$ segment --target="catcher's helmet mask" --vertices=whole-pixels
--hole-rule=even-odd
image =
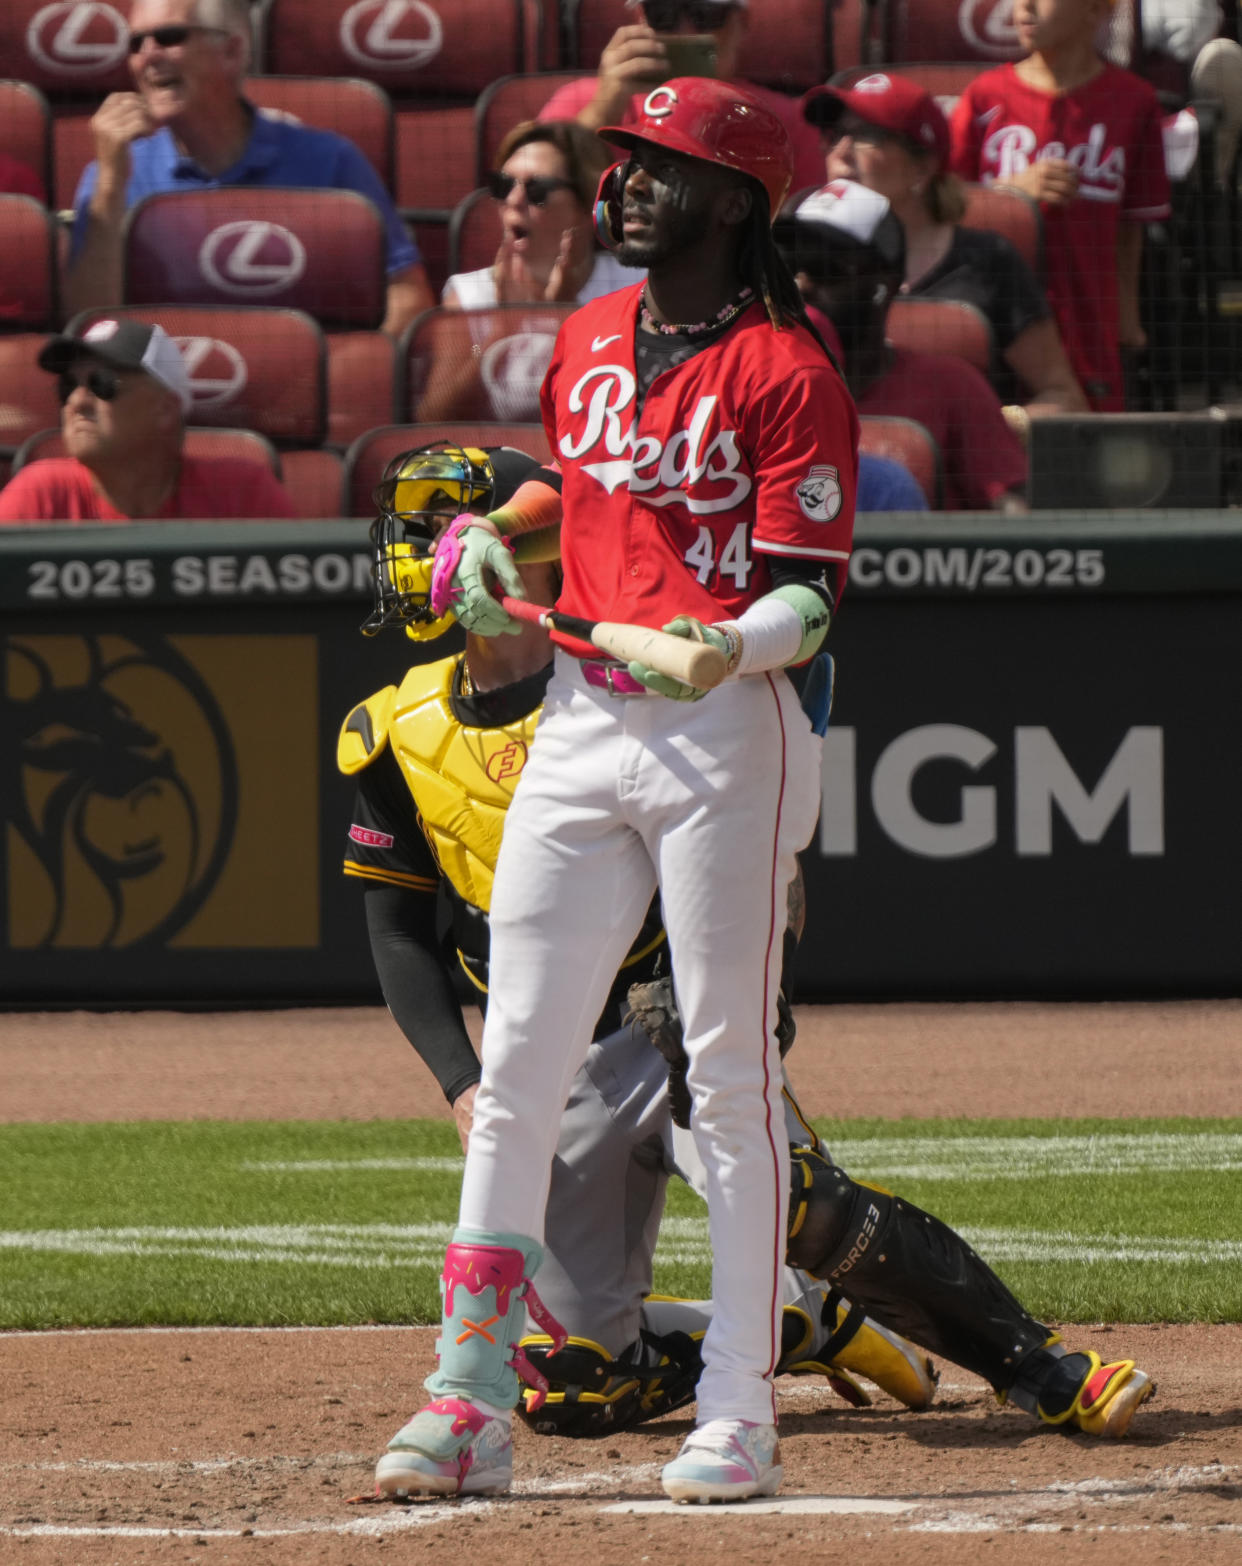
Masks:
[[[598,132],[603,139],[629,151],[639,144],[647,144],[740,173],[765,201],[769,217],[779,210],[793,180],[793,150],[788,134],[779,118],[740,87],[710,78],[681,77],[662,84],[647,94],[637,126],[605,126]],[[623,238],[621,207],[624,187],[633,167],[629,157],[605,170],[598,188],[594,215],[596,232],[602,245],[616,250]]]
[[[378,514],[371,526],[374,609],[361,628],[369,636],[389,625],[403,625],[414,640],[429,640],[442,634],[455,622],[452,612],[437,617],[430,608],[432,561],[436,540],[443,528],[462,512],[494,509],[497,484],[492,459],[485,450],[439,441],[401,453],[390,460],[372,494]]]

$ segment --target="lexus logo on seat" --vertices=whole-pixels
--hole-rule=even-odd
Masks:
[[[202,336],[179,336],[174,339],[181,352],[188,376],[195,412],[224,405],[236,399],[245,389],[248,382],[248,368],[245,358],[235,346],[223,340]]]
[[[117,65],[127,54],[128,26],[124,17],[114,6],[94,0],[60,0],[37,11],[27,26],[26,38],[29,55],[45,70],[59,74],[100,75]]]
[[[358,0],[342,16],[340,26],[340,45],[351,60],[366,68],[411,69],[425,65],[439,54],[443,40],[442,24],[435,10],[421,0]]]
[[[959,11],[959,27],[962,38],[981,56],[1005,60],[1017,58],[1022,52],[1018,39],[1014,14],[1016,0],[961,0]]]
[[[305,274],[307,258],[305,247],[299,237],[289,229],[270,221],[240,220],[221,225],[206,236],[199,253],[199,266],[204,278],[219,290],[233,297],[251,299],[270,296],[292,287]]]

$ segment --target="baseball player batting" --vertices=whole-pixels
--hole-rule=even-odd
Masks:
[[[440,1366],[427,1383],[433,1398],[393,1443],[412,1490],[440,1491],[468,1463],[473,1477],[499,1491],[510,1483],[509,1415],[518,1387],[509,1349],[535,1293],[551,1164],[562,1110],[612,982],[659,889],[685,1027],[694,1135],[706,1172],[715,1310],[704,1338],[696,1427],[662,1475],[666,1493],[683,1501],[773,1494],[782,1479],[771,1376],[781,1356],[782,1278],[789,1175],[776,1026],[787,887],[818,815],[820,745],[782,669],[812,657],[823,640],[851,541],[858,421],[838,373],[806,322],[796,287],[771,245],[770,220],[790,186],[793,153],[781,121],[739,89],[706,79],[676,78],[649,93],[637,129],[600,132],[631,153],[601,181],[599,224],[624,263],[647,268],[646,281],[589,303],[563,323],[541,391],[542,420],[563,472],[560,610],[583,619],[632,623],[708,642],[726,654],[729,677],[709,693],[636,662],[627,665],[558,651],[535,746],[509,811],[491,898],[491,995],[458,1226],[446,1257]],[[547,510],[519,494],[489,525],[469,516],[437,545],[457,614],[467,631],[499,635],[516,624],[493,598],[492,579],[517,598],[523,589],[503,536],[541,529]],[[832,510],[809,517],[795,493],[815,465],[833,466],[840,483]]]
[[[340,732],[338,763],[359,784],[344,871],[363,883],[374,958],[392,1014],[442,1086],[465,1141],[479,1068],[449,978],[459,963],[487,997],[486,922],[499,821],[521,775],[551,667],[546,636],[467,640],[466,654],[419,666],[351,711]],[[541,1295],[571,1336],[558,1354],[547,1337],[527,1335],[518,1345],[546,1376],[551,1390],[539,1409],[518,1408],[535,1430],[567,1436],[603,1436],[676,1408],[693,1397],[712,1303],[650,1297],[653,1253],[670,1172],[703,1189],[702,1169],[684,1126],[680,1029],[664,968],[667,948],[653,920],[616,980],[562,1119],[546,1214]],[[1128,1360],[1105,1366],[1090,1352],[1069,1357],[952,1230],[894,1199],[887,1204],[887,1247],[902,1246],[908,1298],[869,1261],[843,1270],[845,1292],[871,1296],[885,1319],[910,1321],[919,1337],[985,1376],[999,1392],[1050,1422],[1113,1436],[1122,1433],[1146,1379]],[[453,618],[429,610],[430,546],[460,507],[501,505],[537,464],[518,452],[423,448],[395,458],[377,491],[376,611],[368,625],[401,624],[420,642],[443,633]],[[854,1404],[869,1400],[851,1372],[867,1376],[912,1408],[926,1407],[934,1390],[924,1355],[800,1270],[786,1267],[781,1373],[822,1374]],[[838,1226],[864,1191],[830,1162],[785,1086],[786,1129],[797,1148],[790,1246],[818,1265],[825,1260],[825,1214]],[[637,1029],[617,1024],[624,1006],[636,998],[639,1013],[673,1063],[671,1094],[666,1091],[666,1062]],[[436,925],[436,891],[442,884],[451,910],[451,944],[442,948]],[[536,596],[556,593],[555,571],[532,566],[523,579]],[[380,1489],[402,1494],[402,1458],[381,1459]],[[837,1247],[844,1259],[854,1250],[847,1223]],[[782,1050],[792,1042],[792,1023],[782,1020]],[[1108,1397],[1086,1395],[1103,1384]]]

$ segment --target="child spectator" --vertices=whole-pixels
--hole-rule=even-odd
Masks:
[[[1120,349],[1140,350],[1147,345],[1137,302],[1144,224],[1168,217],[1170,205],[1161,131],[1161,113],[1155,90],[1138,76],[1107,63],[1097,51],[1096,36],[1110,8],[1110,0],[1017,0],[1015,20],[1020,42],[1029,52],[1023,60],[987,71],[967,86],[951,115],[952,170],[965,179],[1010,186],[1039,201],[1044,218],[1047,290],[1070,360],[1093,408],[1115,412],[1125,407]]]

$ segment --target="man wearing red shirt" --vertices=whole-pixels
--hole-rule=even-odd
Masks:
[[[1100,412],[1125,409],[1120,348],[1141,349],[1146,342],[1137,305],[1143,224],[1165,218],[1171,211],[1161,132],[1161,112],[1155,90],[1142,78],[1104,62],[1095,48],[1097,30],[1111,8],[1110,0],[1017,0],[1015,20],[1020,42],[1031,51],[1024,60],[985,72],[966,87],[951,117],[952,170],[969,181],[1012,186],[1039,202],[1044,221],[1046,290],[1075,372],[1093,407]]]
[[[905,274],[904,233],[885,196],[854,182],[840,180],[792,199],[776,222],[775,237],[813,313],[819,311],[832,323],[844,353],[846,378],[860,413],[909,418],[927,428],[940,452],[944,510],[1022,510],[1027,463],[1022,447],[1007,425],[995,392],[977,369],[956,357],[895,348],[884,339],[887,309]]]
[[[489,519],[459,516],[438,544],[435,601],[442,587],[468,633],[493,636],[518,627],[488,589],[493,573],[513,597],[525,594],[503,535],[519,535],[519,550],[559,517],[564,586],[557,606],[573,615],[633,621],[711,644],[727,656],[724,682],[707,691],[649,669],[559,647],[539,729],[507,815],[491,899],[489,1007],[457,1230],[446,1254],[439,1370],[426,1382],[433,1399],[393,1439],[376,1472],[385,1494],[501,1493],[511,1482],[510,1425],[526,1305],[559,1347],[565,1336],[533,1291],[561,1111],[607,994],[658,888],[683,1013],[694,1140],[706,1171],[716,1310],[704,1341],[696,1426],[662,1477],[675,1500],[739,1499],[774,1492],[782,1479],[771,1376],[778,1361],[789,1176],[776,1022],[788,889],[819,812],[820,744],[783,669],[817,654],[845,576],[852,541],[858,422],[840,376],[808,326],[795,285],[772,248],[769,221],[789,188],[793,155],[780,121],[738,87],[700,78],[675,78],[648,93],[638,126],[601,131],[629,152],[601,183],[600,227],[624,264],[647,269],[647,281],[588,303],[563,324],[542,392],[545,429],[562,470],[562,492],[532,482]]]
[[[53,337],[39,354],[39,367],[59,376],[65,458],[37,461],[21,469],[0,494],[0,522],[69,521],[121,522],[140,519],[293,517],[293,504],[273,474],[259,461],[191,458],[183,454],[184,417],[192,402],[188,378],[180,350],[160,326],[133,321],[101,320],[81,334]]]

